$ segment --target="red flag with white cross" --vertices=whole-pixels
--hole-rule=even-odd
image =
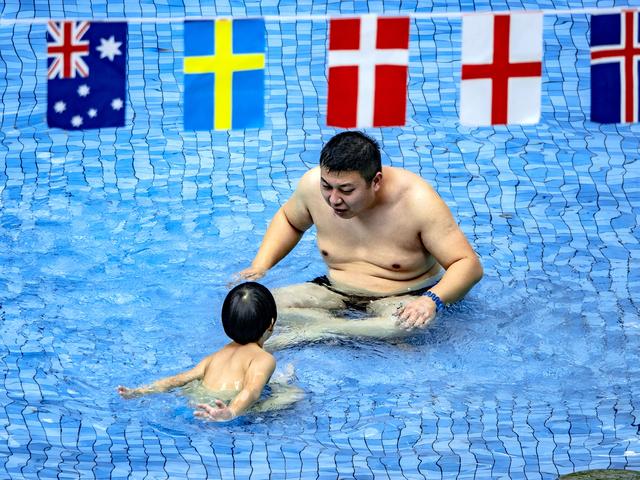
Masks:
[[[472,14],[463,16],[462,35],[462,61],[460,103],[460,120],[462,124],[476,126],[503,124],[533,124],[539,122],[541,106],[541,83],[543,46],[542,37],[543,15],[539,12],[529,13],[495,14]]]
[[[327,125],[332,126],[350,128],[400,126],[405,125],[409,49],[409,17],[380,17],[369,14],[357,18],[339,19],[331,19],[329,29]]]

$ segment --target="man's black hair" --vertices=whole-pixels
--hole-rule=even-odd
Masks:
[[[381,162],[381,158],[379,146],[376,140],[358,131],[346,131],[338,134],[331,138],[324,146],[321,152],[320,159],[320,166],[325,168],[331,172],[343,172],[356,171],[359,173],[369,185],[377,173],[382,169]]]
[[[257,282],[245,282],[234,287],[227,295],[223,303],[221,316],[224,330],[228,337],[238,343],[243,345],[253,342],[257,342],[271,325],[272,320],[275,321],[277,314],[276,304],[272,294],[267,288]]]

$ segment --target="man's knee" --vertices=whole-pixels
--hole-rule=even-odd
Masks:
[[[282,287],[271,290],[273,295],[278,309],[293,308],[296,306],[294,305],[296,297],[291,290],[291,287]]]
[[[332,292],[321,286],[310,283],[305,283],[274,289],[272,292],[274,296],[278,309],[293,308],[314,308],[327,309],[340,308],[344,304],[337,293]]]

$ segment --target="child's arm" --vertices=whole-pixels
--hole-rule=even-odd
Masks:
[[[245,373],[242,391],[238,393],[231,403],[227,407],[221,400],[216,400],[216,407],[206,404],[198,404],[194,415],[203,419],[218,421],[230,420],[242,414],[252,405],[258,400],[264,387],[275,370],[276,364],[275,359],[271,354],[265,353],[258,358],[253,360]]]
[[[208,356],[197,364],[194,368],[176,375],[167,377],[156,381],[151,384],[135,388],[130,388],[123,386],[118,386],[117,391],[123,398],[127,399],[153,393],[165,392],[177,387],[182,386],[194,380],[202,378],[212,356]]]

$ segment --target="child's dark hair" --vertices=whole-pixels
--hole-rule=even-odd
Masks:
[[[258,341],[275,320],[277,316],[276,304],[272,294],[265,286],[255,282],[245,282],[234,287],[227,295],[223,303],[221,316],[224,330],[228,337],[242,345]]]
[[[356,171],[358,172],[369,185],[377,173],[382,170],[381,161],[381,156],[378,143],[374,139],[359,131],[346,131],[338,134],[333,137],[326,143],[321,152],[320,159],[320,166],[325,168],[329,171],[337,172]]]

